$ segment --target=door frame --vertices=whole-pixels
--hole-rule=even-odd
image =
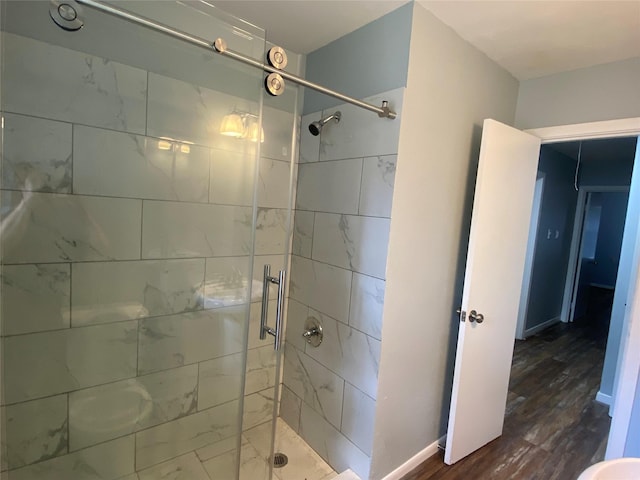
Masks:
[[[561,320],[566,323],[574,321],[576,293],[577,285],[581,270],[581,263],[584,235],[584,224],[588,201],[591,193],[622,192],[629,192],[630,186],[584,186],[579,188],[575,214],[568,266],[565,282],[561,315]]]
[[[616,381],[613,415],[606,455],[607,459],[623,457],[628,432],[630,425],[636,389],[638,385],[638,374],[640,367],[640,268],[638,268],[635,277],[635,290],[630,296],[630,306],[624,319],[623,332],[620,348],[620,357],[616,374],[620,381]],[[579,140],[640,136],[640,117],[622,119],[529,129],[524,131],[541,138],[543,144]],[[636,233],[636,255],[640,249],[640,227]],[[636,152],[640,151],[638,146]]]
[[[533,268],[533,262],[535,258],[537,233],[538,233],[545,182],[545,176],[544,172],[538,172],[534,193],[534,197],[527,248],[522,286],[516,326],[516,339],[523,340],[529,335],[531,335],[541,326],[536,326],[527,333],[526,326],[526,316],[528,308],[532,278]]]

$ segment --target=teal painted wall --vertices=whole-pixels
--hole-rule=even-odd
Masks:
[[[560,316],[562,305],[566,272],[568,265],[577,196],[573,185],[575,166],[575,161],[543,144],[541,148],[538,171],[544,174],[544,187],[532,271],[531,284],[525,324],[525,330],[531,329]],[[548,240],[547,235],[548,229],[554,233]],[[555,230],[559,231],[559,237],[555,238]]]
[[[409,3],[382,17],[307,55],[305,79],[358,99],[397,88],[406,86],[413,5]],[[345,102],[305,88],[304,107],[305,114],[336,106]]]

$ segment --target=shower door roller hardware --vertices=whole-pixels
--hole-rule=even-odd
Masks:
[[[284,69],[287,66],[288,60],[285,50],[278,46],[274,46],[269,50],[268,55],[268,60],[270,65],[280,70]]]
[[[265,86],[269,94],[273,96],[277,96],[281,95],[284,91],[285,85],[283,77],[277,73],[270,73],[265,80]]]
[[[260,327],[259,338],[263,341],[268,333],[275,337],[274,344],[274,349],[279,350],[281,346],[282,329],[284,309],[285,279],[285,270],[280,270],[278,277],[271,277],[270,272],[271,267],[269,264],[264,264],[263,289]],[[269,290],[270,284],[274,284],[278,285],[278,292],[276,310],[276,325],[273,329],[267,325],[269,294]]]
[[[74,0],[51,0],[49,12],[52,19],[58,26],[67,31],[76,31],[83,27],[84,23],[79,17],[80,7]]]
[[[470,322],[474,322],[474,321],[479,324],[483,322],[484,318],[483,314],[479,313],[472,309],[469,313],[469,320]]]
[[[306,319],[304,327],[306,329],[302,335],[305,340],[309,344],[314,347],[318,347],[322,343],[323,337],[323,329],[318,319],[312,316],[311,316]]]
[[[460,309],[457,309],[456,312],[460,317],[460,321],[464,322],[466,318],[466,312]]]
[[[381,118],[395,118],[395,114],[394,112],[392,117],[391,113],[392,113],[388,106],[388,101],[382,101],[381,107],[380,108],[381,112],[378,112],[378,116]]]

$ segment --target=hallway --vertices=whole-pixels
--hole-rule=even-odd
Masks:
[[[525,341],[516,341],[513,360],[503,435],[484,447],[452,466],[444,465],[442,451],[430,458],[402,480],[515,479],[573,480],[588,466],[603,459],[610,422],[608,407],[594,401],[598,389],[603,364],[606,329],[592,327],[591,322],[570,324],[559,323]]]

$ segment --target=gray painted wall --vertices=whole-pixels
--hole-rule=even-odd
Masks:
[[[522,129],[634,117],[640,117],[640,58],[626,60],[572,71],[520,82],[515,126]]]
[[[634,405],[632,411],[630,423],[624,455],[630,457],[640,457],[640,435],[637,434],[640,430],[640,370],[639,372],[635,395]]]
[[[582,163],[580,168],[579,181],[581,186],[630,186],[634,162],[633,152],[629,150],[628,154],[613,157],[603,158],[596,158],[587,160]],[[594,142],[603,142],[603,140],[597,140]]]
[[[382,335],[382,340],[371,478],[380,479],[437,440],[444,432],[447,419],[458,323],[454,321],[455,305],[460,299],[482,122],[488,117],[510,124],[514,119],[518,81],[444,25],[418,2],[414,6],[407,84],[404,97],[392,211]]]
[[[627,207],[628,197],[628,192],[604,192],[595,194],[602,210],[597,240],[595,256],[596,263],[589,276],[589,283],[595,283],[601,285],[615,285]]]
[[[367,97],[382,92],[406,86],[409,46],[411,31],[412,3],[408,3],[392,12],[307,55],[306,79],[315,82],[344,94],[357,98]],[[306,88],[304,104],[304,113],[311,113],[335,106],[344,102]]]
[[[556,151],[548,145],[541,148],[539,171],[545,173],[545,186],[533,268],[531,288],[526,320],[526,330],[533,328],[545,322],[559,317],[562,308],[564,284],[568,262],[577,195],[574,189],[575,160]],[[609,157],[598,156],[584,159],[581,164],[579,180],[581,186],[626,186],[630,184],[634,160],[632,155]],[[607,152],[602,140],[595,140],[599,152]],[[627,152],[627,148],[615,148],[620,152]],[[551,238],[547,239],[548,229],[552,232]],[[559,238],[555,238],[556,229],[559,233]]]
[[[555,318],[559,318],[562,307],[564,286],[569,257],[577,196],[573,186],[575,165],[575,161],[547,146],[542,146],[538,171],[544,173],[544,188],[532,270],[531,284],[525,326],[525,330],[533,328]],[[547,238],[549,229],[552,237]],[[556,230],[560,234],[555,238]]]

